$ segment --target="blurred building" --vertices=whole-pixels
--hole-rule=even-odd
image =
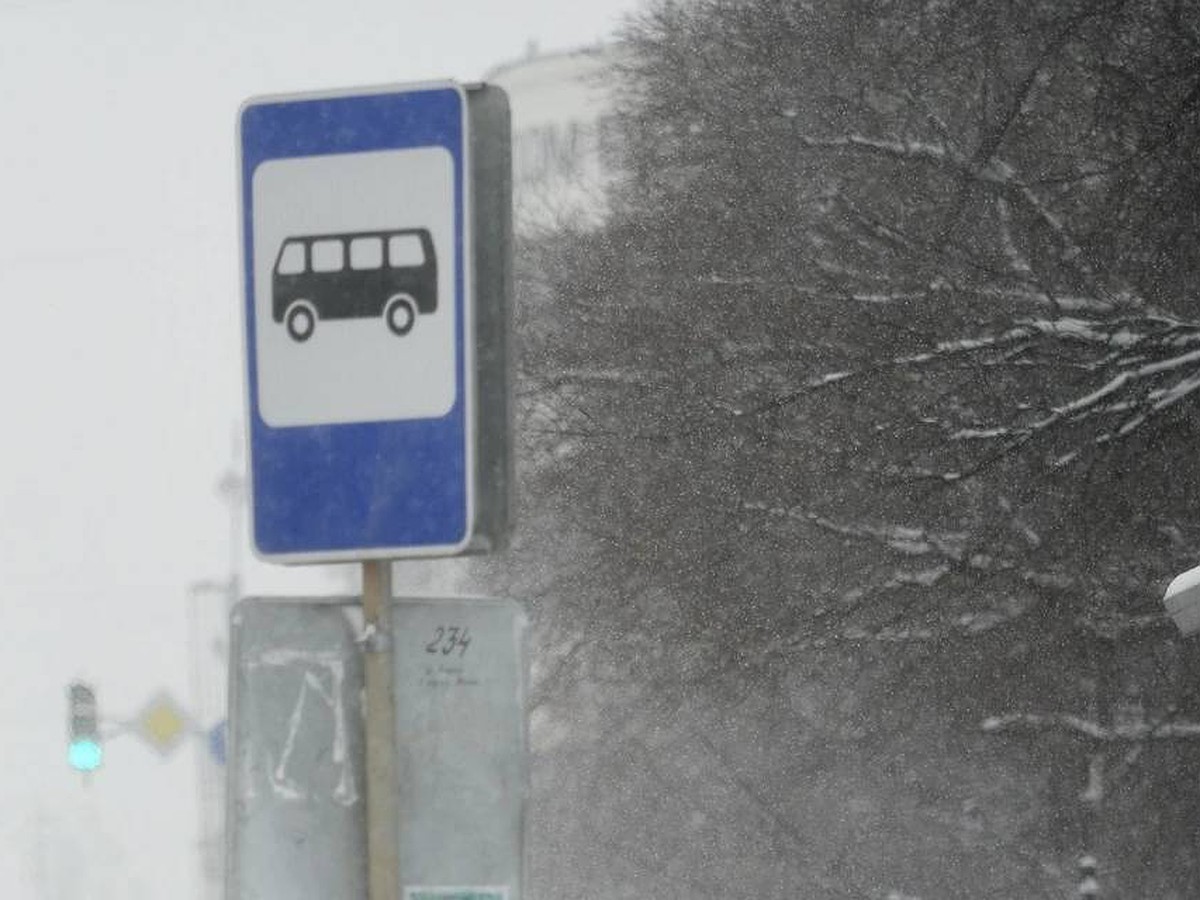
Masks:
[[[594,225],[603,219],[606,208],[604,192],[613,175],[614,148],[612,75],[609,70],[616,51],[610,46],[598,46],[563,52],[540,53],[533,44],[523,59],[500,65],[488,73],[485,79],[506,89],[512,113],[514,182],[514,216],[519,234],[562,225]]]

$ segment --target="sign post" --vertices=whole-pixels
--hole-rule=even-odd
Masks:
[[[368,893],[370,900],[390,900],[397,897],[400,880],[397,830],[395,716],[393,685],[393,667],[390,562],[375,561],[363,563],[363,599],[365,668],[367,815]]]
[[[507,99],[496,87],[439,83],[253,99],[239,114],[246,378],[253,547],[263,560],[285,563],[363,561],[362,632],[350,640],[338,609],[248,607],[234,614],[237,667],[231,665],[230,898],[355,897],[363,880],[370,900],[519,900],[524,723],[518,611],[504,605],[505,625],[495,632],[497,605],[457,612],[462,624],[431,626],[456,636],[443,656],[467,652],[470,621],[497,651],[502,669],[482,681],[410,683],[411,642],[430,623],[407,624],[417,606],[408,606],[393,630],[391,559],[492,551],[507,538],[511,476],[508,333],[511,301],[511,146]],[[335,803],[353,808],[365,794],[364,827],[282,776],[292,760],[310,759],[314,784],[329,776],[298,737],[310,692],[327,702],[334,714]],[[268,821],[308,840],[311,820],[287,804],[303,798],[344,852],[366,843],[344,868],[298,856],[257,824]],[[396,737],[419,715],[453,706],[469,722],[418,764]],[[465,780],[475,783],[470,817],[448,824],[436,812]],[[281,720],[273,686],[285,675],[301,683],[291,714]],[[353,675],[359,671],[364,734],[351,739],[354,717]],[[508,735],[499,757],[486,748],[501,725]],[[421,728],[439,735],[444,710]],[[312,640],[295,635],[311,618]],[[496,726],[475,734],[469,723]],[[290,635],[281,644],[270,630]]]

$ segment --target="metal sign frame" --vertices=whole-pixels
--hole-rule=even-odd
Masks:
[[[475,340],[472,273],[474,269],[471,136],[467,91],[456,83],[436,83],[251,99],[238,114],[248,433],[251,448],[250,485],[253,546],[262,559],[279,562],[321,562],[402,557],[451,555],[499,542],[496,534],[479,537],[476,413]],[[453,279],[454,395],[448,412],[432,417],[272,426],[263,415],[260,392],[262,362],[256,336],[264,300],[256,295],[255,260],[268,249],[255,247],[255,175],[265,163],[283,160],[334,160],[349,155],[436,148],[450,155],[453,174],[453,267],[444,275]]]

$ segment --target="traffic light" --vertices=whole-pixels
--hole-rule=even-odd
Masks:
[[[69,705],[68,716],[69,738],[68,761],[72,768],[82,772],[92,772],[100,766],[103,755],[98,726],[98,711],[94,689],[88,685],[80,682],[69,684],[68,695]]]

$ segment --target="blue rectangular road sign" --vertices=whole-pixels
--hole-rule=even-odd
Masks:
[[[283,563],[459,553],[470,539],[474,510],[472,353],[466,96],[454,83],[250,100],[242,108],[239,120],[245,332],[254,546],[261,557]]]

